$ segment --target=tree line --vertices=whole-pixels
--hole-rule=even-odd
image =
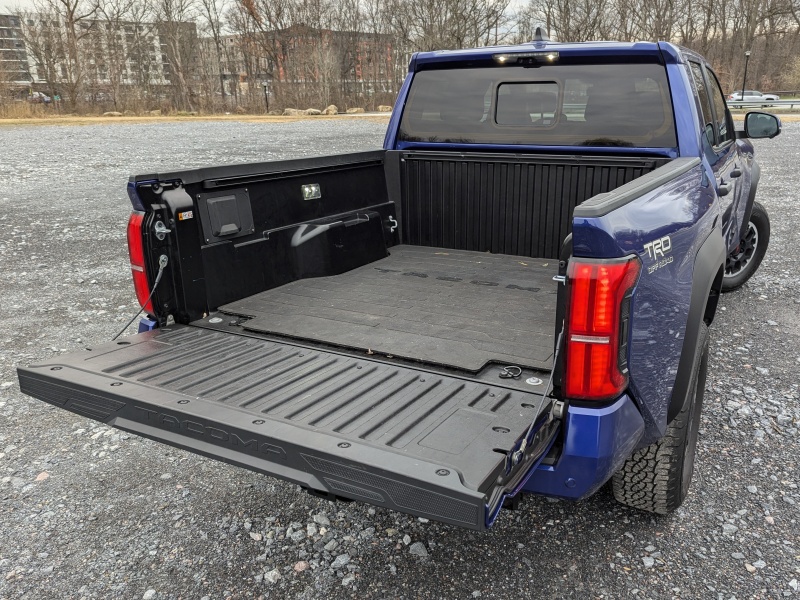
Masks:
[[[526,5],[510,4],[510,0],[34,0],[34,9],[12,11],[18,25],[15,30],[36,70],[37,82],[28,87],[61,99],[63,109],[70,112],[167,110],[217,112],[259,112],[294,107],[302,108],[327,106],[375,108],[378,104],[392,104],[406,73],[412,52],[526,42],[532,39],[536,26],[543,24],[555,40],[576,42],[594,40],[646,41],[670,40],[698,51],[712,62],[727,92],[742,87],[747,49],[751,51],[747,87],[768,90],[800,88],[800,0],[529,0]],[[20,73],[11,73],[8,60],[0,68],[0,88],[7,100],[20,93]]]

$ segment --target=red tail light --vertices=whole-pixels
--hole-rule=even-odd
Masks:
[[[144,213],[140,212],[132,212],[129,219],[127,227],[127,237],[129,253],[135,291],[139,303],[147,313],[153,314],[152,302],[147,301],[150,295],[150,291],[145,268],[143,240],[142,229],[144,217]]]
[[[638,279],[640,264],[637,257],[614,260],[594,260],[574,258],[570,260],[568,271],[569,297],[564,385],[565,396],[571,399],[596,400],[612,399],[623,392],[628,382],[626,359],[627,353],[627,302],[626,298]]]

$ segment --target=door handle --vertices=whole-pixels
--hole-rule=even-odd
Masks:
[[[718,195],[721,197],[728,195],[732,191],[733,185],[730,181],[725,183],[720,183],[718,187]]]
[[[733,170],[729,173],[731,178],[736,178],[741,177],[742,173],[741,169],[737,166],[735,166]]]

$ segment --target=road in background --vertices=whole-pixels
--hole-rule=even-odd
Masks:
[[[796,249],[800,244],[800,124],[788,123],[781,137],[756,143],[762,171],[759,197],[773,220],[770,249],[756,277],[740,291],[723,297],[711,334],[710,364],[695,480],[687,503],[672,516],[660,517],[617,506],[607,490],[577,504],[526,496],[519,510],[503,512],[493,530],[480,534],[356,503],[332,504],[309,496],[292,485],[126,434],[21,395],[14,368],[110,339],[136,310],[125,242],[125,225],[130,207],[124,188],[129,174],[379,148],[386,124],[360,120],[281,123],[204,122],[72,127],[0,127],[0,465],[0,598],[242,598],[262,595],[271,598],[507,598],[536,597],[735,598],[800,596],[800,388],[800,269]]]

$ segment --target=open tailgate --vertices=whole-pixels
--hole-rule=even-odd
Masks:
[[[50,362],[18,369],[21,392],[64,409],[155,440],[293,482],[326,496],[348,498],[480,531],[491,524],[505,496],[516,493],[552,443],[559,424],[544,415],[548,404],[540,395],[484,381],[395,364],[372,357],[325,351],[261,337],[194,326],[176,326],[132,336],[88,350],[55,357]],[[532,422],[536,422],[523,460],[513,467],[508,458]]]

